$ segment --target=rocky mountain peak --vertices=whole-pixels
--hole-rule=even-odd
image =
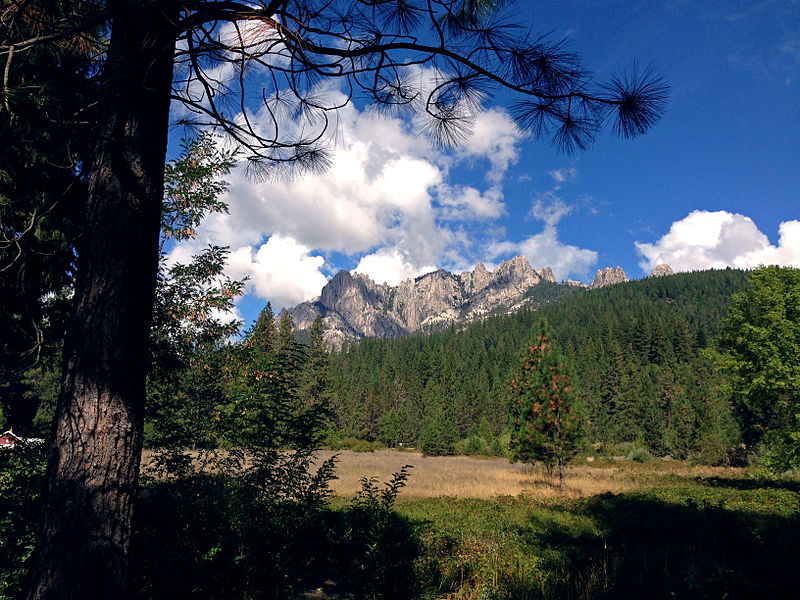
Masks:
[[[367,275],[340,271],[324,287],[318,299],[302,303],[288,310],[297,329],[308,329],[318,314],[322,316],[328,341],[331,345],[340,346],[347,340],[356,340],[366,337],[395,337],[429,327],[444,325],[462,320],[472,320],[499,310],[515,310],[525,304],[528,290],[542,281],[556,282],[549,266],[534,270],[523,255],[502,262],[494,271],[490,271],[480,262],[471,270],[459,275],[440,270],[403,282],[396,286],[375,283]]]
[[[649,277],[660,277],[674,274],[674,272],[670,266],[662,263],[656,266],[651,273]]]
[[[563,283],[574,287],[588,288],[589,286],[586,284],[582,282],[570,279],[566,279]]]
[[[492,277],[491,272],[488,271],[482,262],[478,262],[473,271],[466,271],[461,273],[460,277],[466,292],[472,294],[479,292],[487,286],[491,281]]]
[[[550,267],[539,268],[535,271],[543,281],[547,281],[551,283],[556,283],[555,277]]]
[[[364,276],[354,276],[346,270],[340,270],[324,287],[321,293],[320,300],[321,304],[326,308],[332,310],[337,310],[343,307],[343,305],[354,299],[367,302],[374,300],[371,294]]]
[[[596,289],[605,286],[629,281],[629,280],[624,271],[619,265],[615,268],[609,267],[597,271],[597,275],[592,283],[589,287],[591,289]]]

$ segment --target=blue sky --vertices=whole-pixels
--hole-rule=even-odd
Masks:
[[[482,262],[490,268],[517,254],[525,254],[534,267],[552,266],[558,278],[590,282],[598,268],[621,265],[631,279],[644,276],[660,261],[680,271],[727,266],[752,267],[762,263],[800,265],[800,2],[791,0],[759,2],[584,2],[518,3],[519,22],[555,39],[564,37],[599,79],[630,68],[634,61],[657,68],[670,85],[671,93],[665,116],[649,134],[633,140],[620,140],[606,130],[588,151],[570,156],[560,154],[548,144],[519,134],[502,108],[493,106],[478,119],[474,135],[459,148],[445,153],[429,146],[411,121],[380,118],[353,105],[341,113],[332,169],[326,175],[305,177],[290,183],[258,183],[235,171],[226,197],[231,214],[208,218],[194,241],[173,249],[173,259],[182,259],[209,242],[231,246],[230,276],[248,276],[247,294],[238,304],[239,315],[249,323],[269,299],[277,309],[317,295],[325,281],[340,269],[364,271],[376,281],[393,283],[438,267],[458,272]]]

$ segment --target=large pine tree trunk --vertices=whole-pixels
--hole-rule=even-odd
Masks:
[[[119,8],[112,20],[111,41],[104,68],[103,117],[98,133],[98,145],[90,180],[85,233],[80,245],[73,317],[64,348],[64,379],[56,416],[55,435],[50,454],[45,508],[39,531],[30,599],[117,599],[127,597],[128,557],[132,509],[137,487],[140,456],[148,338],[155,286],[175,35],[170,19],[156,8],[141,8],[135,1]]]
[[[565,476],[566,464],[563,456],[559,456],[559,488],[562,493],[566,492],[566,478]]]

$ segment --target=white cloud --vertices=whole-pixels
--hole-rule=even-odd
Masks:
[[[577,177],[577,169],[573,167],[569,168],[564,168],[548,171],[548,175],[550,175],[554,181],[557,189],[559,189],[565,182],[574,181]]]
[[[494,185],[499,185],[502,181],[508,168],[517,161],[519,154],[519,142],[526,138],[526,134],[522,133],[506,112],[500,109],[493,108],[480,113],[476,117],[471,136],[457,149],[457,157],[484,158],[490,160],[491,168],[486,175],[486,179]]]
[[[376,252],[362,257],[353,272],[365,274],[377,283],[385,283],[394,286],[405,280],[417,277],[426,273],[435,271],[436,267],[431,265],[420,267],[416,267],[410,255],[397,248],[382,248]]]
[[[533,203],[529,212],[529,216],[542,221],[547,225],[555,227],[562,218],[570,214],[576,208],[572,205],[569,205],[561,198],[550,192],[538,197]]]
[[[484,192],[470,186],[455,186],[443,185],[438,187],[438,200],[442,209],[440,217],[447,220],[479,220],[496,219],[506,214],[502,191],[496,187],[492,187]]]
[[[287,307],[316,296],[328,280],[320,270],[325,261],[323,257],[312,255],[309,248],[289,237],[273,235],[255,251],[250,246],[243,246],[232,252],[229,258],[227,273],[234,278],[250,277],[246,284],[248,291],[262,298],[272,299],[274,308]]]
[[[230,275],[251,277],[248,292],[272,301],[276,306],[305,300],[318,294],[325,281],[321,270],[324,260],[318,254],[342,253],[361,261],[357,269],[378,280],[393,281],[422,274],[440,263],[449,266],[471,262],[464,254],[474,242],[465,231],[479,222],[483,233],[492,229],[492,221],[506,214],[501,182],[508,166],[516,160],[520,136],[508,115],[493,109],[478,117],[474,134],[458,149],[449,153],[435,150],[413,130],[412,122],[356,109],[351,103],[337,113],[331,169],[322,174],[306,174],[293,181],[254,181],[240,168],[225,178],[231,183],[223,199],[229,204],[229,213],[210,215],[199,229],[197,239],[184,245],[188,254],[208,244],[227,245],[231,247]],[[474,160],[488,161],[487,189],[450,183],[450,169],[463,161],[475,167]],[[274,126],[267,113],[248,114],[257,130]],[[327,86],[322,92],[344,99],[340,91]],[[302,125],[289,123],[285,126],[297,129]]]
[[[490,245],[489,254],[493,258],[515,254],[525,255],[532,266],[536,268],[550,266],[557,280],[562,280],[571,274],[578,277],[585,276],[598,259],[598,252],[563,243],[558,236],[557,225],[562,218],[574,211],[574,206],[568,204],[561,198],[551,193],[540,195],[533,203],[529,215],[545,224],[542,231],[519,242],[503,241]]]
[[[800,267],[800,221],[794,220],[780,223],[778,246],[771,245],[767,237],[748,216],[724,211],[713,212],[697,210],[692,212],[683,219],[672,224],[668,233],[653,244],[636,242],[636,249],[640,256],[639,266],[647,273],[659,263],[667,264],[676,271],[687,271],[731,267],[744,269],[773,264]]]
[[[277,233],[291,237],[309,248],[355,255],[404,239],[422,254],[430,255],[425,261],[434,261],[441,248],[435,241],[437,230],[432,194],[442,183],[445,175],[442,169],[414,149],[421,144],[400,120],[375,117],[349,107],[342,110],[342,140],[337,145],[330,170],[322,174],[307,174],[295,181],[256,182],[237,171],[228,177],[232,184],[224,198],[230,208],[229,214],[212,215],[204,223],[198,236],[202,243],[225,243],[234,248],[258,245],[265,234]]]

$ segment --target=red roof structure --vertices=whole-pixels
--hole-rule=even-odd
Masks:
[[[6,447],[13,446],[23,441],[20,437],[16,436],[10,428],[9,430],[0,434],[0,447]]]

